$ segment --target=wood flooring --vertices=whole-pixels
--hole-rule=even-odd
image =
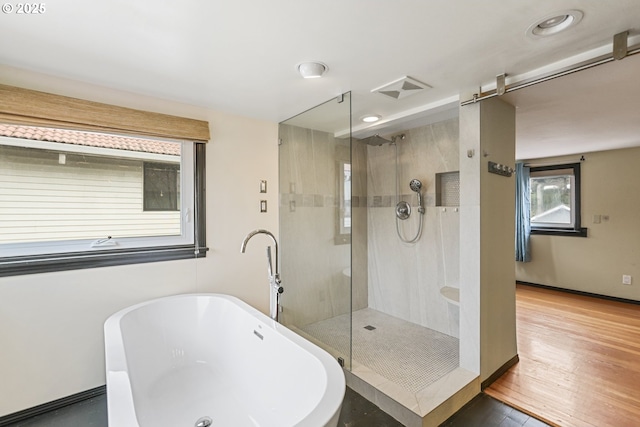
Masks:
[[[516,297],[517,331],[519,362],[485,390],[486,394],[544,420],[549,424],[565,427],[640,427],[640,305],[631,304],[517,284]]]

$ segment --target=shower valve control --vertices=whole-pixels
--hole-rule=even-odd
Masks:
[[[405,220],[409,218],[411,214],[411,206],[405,201],[400,201],[396,206],[396,214],[397,218],[401,220]]]

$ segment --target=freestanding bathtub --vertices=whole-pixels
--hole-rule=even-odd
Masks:
[[[109,427],[203,427],[210,426],[239,427],[336,426],[345,390],[345,379],[341,367],[329,354],[235,297],[218,294],[188,294],[162,298],[131,306],[112,315],[104,324]]]

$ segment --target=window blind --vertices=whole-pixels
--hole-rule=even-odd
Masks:
[[[54,127],[112,133],[119,133],[203,142],[207,142],[210,138],[209,124],[205,121],[123,107],[58,95],[0,84],[0,121],[8,123],[36,126]]]

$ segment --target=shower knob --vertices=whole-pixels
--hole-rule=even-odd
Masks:
[[[405,220],[409,218],[411,214],[411,206],[405,201],[400,201],[396,206],[396,214],[397,218],[401,220]]]

